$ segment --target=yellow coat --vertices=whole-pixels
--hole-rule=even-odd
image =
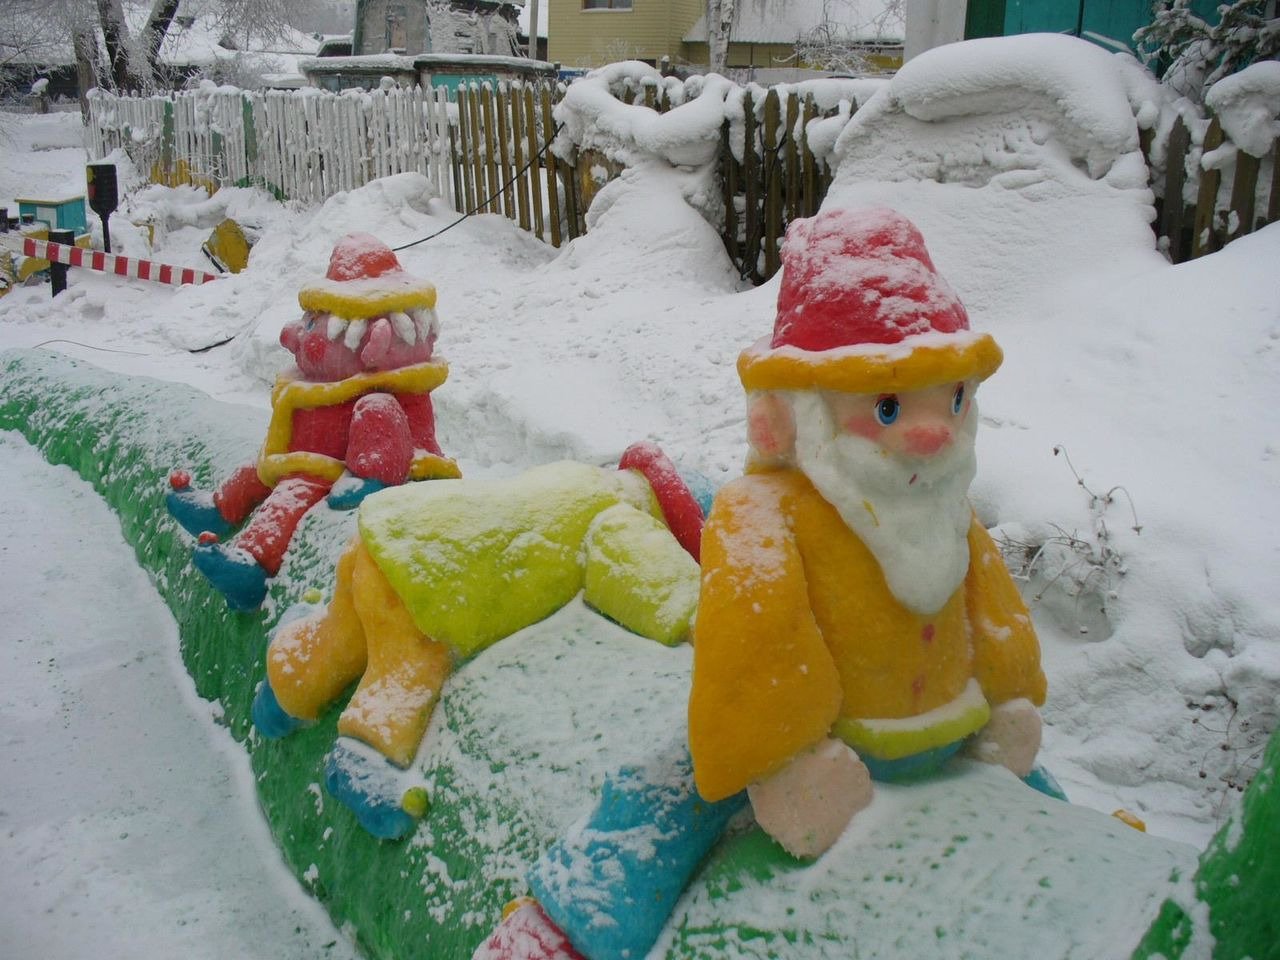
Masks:
[[[876,558],[799,471],[785,470],[750,474],[721,490],[703,533],[701,591],[696,625],[689,731],[697,787],[705,800],[718,801],[779,770],[791,757],[830,734],[842,738],[862,754],[890,760],[954,742],[985,725],[991,705],[1022,697],[1042,705],[1046,689],[1031,621],[995,545],[976,519],[969,532],[970,564],[966,579],[939,612],[926,617],[908,610],[890,593]]]

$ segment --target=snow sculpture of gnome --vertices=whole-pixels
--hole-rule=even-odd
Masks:
[[[1046,686],[1032,623],[995,545],[974,516],[966,495],[975,472],[976,386],[997,369],[1003,355],[989,335],[972,333],[962,304],[935,269],[916,227],[893,210],[832,210],[791,224],[782,251],[783,270],[774,334],[744,351],[737,366],[748,397],[748,473],[718,492],[703,533],[689,724],[690,757],[625,769],[606,780],[596,809],[548,850],[527,876],[533,901],[514,904],[474,960],[620,960],[647,955],[685,886],[731,816],[749,801],[759,826],[795,857],[813,858],[825,852],[872,795],[872,781],[919,777],[963,749],[1029,779],[1039,744]],[[1055,787],[1038,768],[1032,785],[1051,793]]]
[[[421,788],[406,787],[402,771],[414,758],[443,685],[457,663],[470,658],[497,641],[548,616],[582,592],[587,603],[635,633],[671,645],[686,640],[697,601],[701,508],[671,463],[653,443],[629,447],[616,471],[569,461],[545,465],[508,480],[443,482],[389,489],[367,499],[359,509],[359,533],[337,564],[333,597],[326,607],[280,624],[267,653],[267,678],[254,701],[253,718],[260,735],[277,739],[314,720],[357,679],[358,687],[338,720],[339,741],[326,760],[326,786],[374,836],[390,840],[409,833],[425,810]]]
[[[698,793],[709,802],[747,790],[758,823],[797,857],[825,851],[871,795],[870,780],[917,776],[939,765],[965,745],[977,756],[1028,777],[1038,751],[1046,686],[1031,620],[996,546],[972,513],[966,494],[975,473],[976,387],[996,370],[1003,356],[990,335],[972,333],[963,304],[936,271],[918,229],[893,210],[830,211],[792,226],[783,247],[784,269],[773,336],[745,350],[737,366],[748,395],[749,473],[721,491],[709,519],[690,705],[690,745]]]
[[[192,489],[187,471],[171,473],[168,509],[183,527],[200,539],[192,560],[235,610],[249,610],[261,605],[269,579],[278,572],[292,536],[304,513],[326,496],[334,508],[352,508],[369,492],[410,480],[460,476],[455,461],[443,456],[436,440],[431,391],[447,378],[448,364],[432,355],[438,331],[433,285],[404,272],[393,251],[371,235],[356,233],[343,238],[333,249],[325,279],[301,288],[298,299],[305,314],[282,329],[280,341],[296,358],[296,368],[279,376],[272,393],[272,415],[258,461],[238,468],[212,494]],[[219,541],[248,518],[249,522],[229,544]]]

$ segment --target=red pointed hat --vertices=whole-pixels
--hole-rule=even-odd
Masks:
[[[897,392],[972,378],[985,379],[999,366],[1003,354],[989,334],[972,334],[963,304],[934,267],[919,230],[904,216],[888,208],[828,210],[790,224],[781,252],[782,275],[773,334],[741,353],[737,366],[744,386],[750,390],[818,388],[858,393]]]
[[[349,319],[364,319],[417,308],[433,309],[437,300],[434,285],[404,271],[395,254],[387,245],[368,233],[352,233],[341,239],[333,249],[325,278],[302,287],[297,299],[304,310],[329,313]]]

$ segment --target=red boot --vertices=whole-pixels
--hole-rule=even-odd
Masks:
[[[525,897],[514,901],[505,908],[502,921],[473,955],[472,960],[585,960],[534,899]]]

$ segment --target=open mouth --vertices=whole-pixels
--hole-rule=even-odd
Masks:
[[[395,337],[410,347],[437,334],[439,324],[434,308],[414,308],[406,312],[395,311],[385,315]],[[341,338],[347,349],[356,350],[362,341],[371,321],[366,318],[349,319],[332,313],[318,318],[318,322],[325,323],[326,337],[333,342]]]

